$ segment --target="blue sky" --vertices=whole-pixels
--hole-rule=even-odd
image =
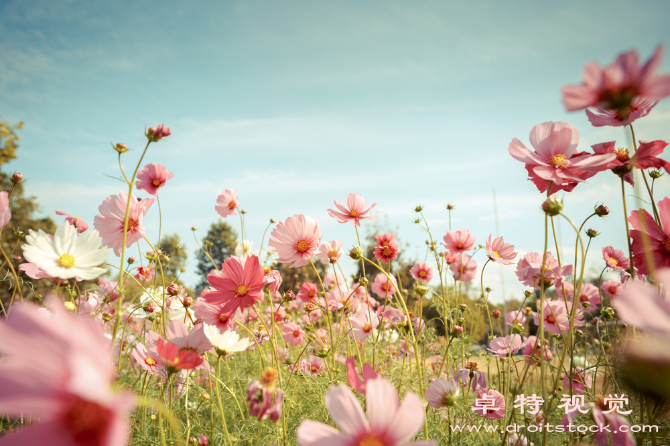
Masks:
[[[566,121],[580,130],[582,150],[592,144],[616,139],[625,146],[629,136],[620,128],[592,128],[583,113],[566,113],[561,103],[560,86],[579,82],[582,68],[590,59],[609,64],[619,52],[636,48],[645,61],[658,43],[668,44],[667,23],[670,4],[662,1],[628,2],[495,2],[302,1],[150,2],[37,2],[0,1],[0,117],[25,121],[19,158],[4,169],[21,171],[28,180],[27,190],[38,197],[45,216],[62,209],[91,223],[103,198],[119,191],[122,184],[103,176],[119,174],[110,142],[123,142],[136,151],[124,155],[126,169],[136,162],[144,143],[143,128],[165,122],[174,134],[150,149],[145,162],[160,162],[176,175],[161,193],[164,232],[179,232],[193,259],[195,246],[189,229],[195,225],[203,232],[216,217],[215,198],[222,189],[234,188],[247,211],[248,233],[257,248],[268,218],[282,219],[301,212],[319,220],[325,240],[340,238],[348,247],[356,240],[352,227],[336,223],[326,212],[335,197],[343,202],[348,192],[361,192],[405,242],[414,244],[406,255],[423,259],[425,235],[414,224],[413,207],[423,203],[435,235],[440,240],[447,228],[446,202],[456,203],[453,226],[470,229],[482,243],[494,229],[492,189],[497,191],[501,236],[525,252],[542,249],[541,195],[528,180],[522,165],[506,154],[510,140],[516,136],[527,144],[530,128],[543,121]],[[566,211],[576,221],[582,221],[595,203],[606,202],[613,210],[610,218],[592,223],[603,234],[592,244],[592,261],[607,243],[624,250],[623,221],[618,179],[606,171],[566,196]],[[669,139],[670,102],[661,102],[649,116],[635,124],[639,139]],[[487,268],[485,282],[493,287],[492,299],[501,299],[498,268]],[[505,268],[505,294],[518,296],[523,288],[514,281],[513,267]],[[150,235],[157,236],[157,208],[145,220]],[[656,184],[657,197],[670,195],[666,178]],[[566,255],[572,252],[568,226],[562,226]],[[670,72],[667,56],[659,72]],[[188,271],[184,279],[193,284],[196,278]]]

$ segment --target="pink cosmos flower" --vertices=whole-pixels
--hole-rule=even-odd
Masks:
[[[670,95],[670,75],[655,75],[654,73],[660,64],[663,47],[659,45],[650,59],[644,66],[640,66],[637,53],[633,50],[619,55],[614,63],[602,68],[594,61],[587,64],[582,71],[583,84],[564,86],[561,90],[564,96],[563,101],[568,111],[574,111],[596,106],[598,112],[607,110],[620,112],[620,120],[627,120],[632,111],[631,107],[636,98],[658,101]]]
[[[321,241],[321,232],[317,221],[310,217],[300,214],[287,218],[285,222],[281,222],[272,230],[268,245],[273,250],[279,255],[278,262],[283,263],[289,263],[291,267],[295,268],[307,265],[316,252]]]
[[[302,421],[297,430],[297,442],[299,446],[320,446],[325,445],[334,446],[373,445],[396,446],[404,444],[419,446],[436,446],[436,441],[421,441],[406,443],[409,439],[414,437],[422,427],[425,415],[421,399],[415,394],[409,391],[405,396],[404,401],[401,405],[395,387],[387,380],[380,378],[367,381],[366,397],[367,419],[355,395],[344,385],[331,386],[324,398],[326,407],[335,423],[343,432],[325,424],[309,420]]]
[[[158,189],[166,185],[167,181],[175,175],[166,169],[161,163],[149,163],[143,167],[143,169],[138,172],[137,177],[138,181],[137,185],[137,189],[145,191],[154,197],[157,196]]]
[[[590,283],[583,283],[580,291],[580,295],[578,300],[582,308],[586,311],[594,311],[600,303],[600,294],[598,288],[594,285]],[[573,292],[574,294],[574,287]]]
[[[322,263],[327,264],[332,263],[336,263],[339,258],[343,255],[343,243],[337,239],[332,241],[326,242],[321,245],[318,252],[317,252],[316,256]]]
[[[374,249],[374,254],[377,259],[382,261],[386,263],[397,258],[399,249],[397,244],[395,241],[391,241],[386,245],[376,245]]]
[[[510,327],[517,323],[523,325],[526,323],[526,317],[521,309],[519,310],[514,310],[509,312],[505,317],[505,323]]]
[[[661,294],[655,287],[635,281],[630,282],[620,290],[617,298],[612,300],[612,305],[616,310],[621,321],[634,326],[643,331],[661,335],[670,336],[670,269],[665,268],[657,271],[656,277],[659,284],[663,285]]]
[[[549,287],[562,277],[572,275],[572,265],[566,265],[559,267],[558,261],[554,258],[551,252],[547,252],[545,264],[544,274],[541,273],[542,269],[543,253],[531,252],[525,255],[517,264],[516,274],[518,278],[524,285],[539,288],[541,283],[542,276],[544,276],[544,283],[545,287]]]
[[[138,343],[135,349],[133,349],[131,356],[133,359],[142,369],[147,371],[152,374],[161,374],[161,371],[164,367],[163,361],[157,353],[149,352],[143,344]]]
[[[505,243],[503,237],[496,237],[492,242],[491,239],[492,235],[490,235],[485,244],[488,257],[493,261],[505,265],[510,265],[515,258],[517,254],[514,250],[514,245],[507,243]]]
[[[529,361],[531,365],[537,364],[540,359],[545,361],[549,361],[553,358],[553,354],[550,348],[546,345],[542,348],[536,336],[531,335],[526,339],[524,348],[522,353],[525,358]]]
[[[394,293],[398,291],[397,281],[393,275],[389,275],[390,279],[391,277],[390,284],[386,275],[382,274],[378,274],[371,285],[371,289],[372,293],[376,294],[381,299],[391,298]]]
[[[418,262],[411,268],[410,273],[414,279],[419,281],[428,282],[433,278],[433,267],[426,262]]]
[[[537,125],[530,131],[530,143],[536,151],[532,152],[519,140],[514,138],[509,146],[508,151],[512,157],[532,168],[533,173],[543,180],[551,181],[558,186],[562,186],[565,182],[574,182],[578,183],[584,181],[577,171],[589,171],[596,172],[604,170],[607,163],[617,158],[614,154],[598,155],[587,154],[576,158],[572,158],[578,144],[579,136],[577,129],[564,122],[546,122]]]
[[[325,364],[324,360],[314,355],[310,355],[308,359],[305,363],[303,372],[310,375],[315,376],[320,375],[325,369]]]
[[[105,278],[99,278],[98,286],[103,293],[108,297],[110,301],[115,301],[118,297],[118,282],[109,280]]]
[[[257,417],[260,421],[268,419],[274,422],[278,420],[282,412],[284,394],[282,390],[276,387],[275,382],[276,375],[273,375],[271,382],[263,378],[269,373],[266,371],[260,381],[254,381],[249,384],[246,390],[247,394],[247,399],[249,403],[249,412],[251,416]]]
[[[301,299],[303,302],[307,302],[316,298],[317,294],[317,285],[314,283],[304,282],[301,287],[298,293],[297,297]]]
[[[477,365],[475,362],[471,362],[466,365],[458,369],[453,378],[458,382],[460,382],[463,387],[467,387],[469,382],[473,391],[480,389],[486,389],[487,385],[486,376],[484,372],[477,370]]]
[[[578,394],[584,393],[584,391],[592,386],[592,378],[590,374],[585,370],[580,367],[575,367],[569,375],[563,375],[563,380],[565,389],[568,390],[570,385],[570,380],[572,380],[572,387],[573,393]]]
[[[366,394],[366,387],[369,380],[376,379],[378,376],[371,365],[367,363],[363,364],[362,373],[363,380],[359,377],[355,367],[355,357],[350,357],[345,361],[345,365],[347,373],[347,379],[351,388],[362,394]]]
[[[154,201],[153,199],[146,199],[139,201],[131,194],[129,200],[127,192],[121,192],[117,195],[109,195],[98,208],[100,215],[96,215],[94,219],[94,226],[98,231],[102,239],[103,245],[113,249],[116,256],[120,256],[123,242],[124,225],[127,202],[130,201],[127,226],[126,249],[145,236],[145,229],[142,223],[145,216]]]
[[[489,349],[495,356],[503,358],[512,355],[516,354],[524,345],[520,335],[516,334],[512,334],[501,338],[496,338],[491,340]]]
[[[0,228],[6,226],[11,219],[12,214],[11,213],[9,203],[9,197],[8,192],[4,191],[0,191]]]
[[[151,127],[144,133],[151,142],[156,142],[160,141],[164,137],[166,137],[171,135],[170,129],[162,124],[160,124],[156,127]]]
[[[610,246],[606,246],[602,250],[603,257],[608,267],[618,270],[626,270],[630,265],[630,261],[626,256],[623,251],[614,248]]]
[[[616,149],[616,141],[612,141],[598,144],[592,146],[596,154],[615,154],[616,158],[607,164],[606,168],[618,175],[624,175],[624,178],[629,184],[634,185],[632,169],[637,168],[641,169],[654,168],[658,169],[663,168],[668,172],[670,171],[670,163],[659,157],[663,152],[668,143],[660,140],[652,141],[639,140],[638,149],[631,158],[628,149],[620,148]]]
[[[188,326],[180,319],[167,322],[165,328],[166,335],[169,341],[177,345],[182,350],[190,351],[200,355],[214,348],[204,333],[204,324],[196,324],[189,333]]]
[[[477,269],[477,262],[473,259],[467,254],[460,254],[459,259],[455,262],[450,265],[450,269],[452,270],[455,279],[464,282],[468,282],[474,279]]]
[[[78,233],[82,233],[86,231],[89,227],[87,223],[83,221],[80,217],[71,217],[68,213],[61,211],[56,210],[56,215],[62,215],[66,216],[66,222],[74,226]]]
[[[324,276],[322,281],[324,287],[328,288],[331,284],[336,287],[341,287],[341,288],[345,287],[346,279],[340,273],[336,274],[329,272]]]
[[[278,292],[283,280],[279,271],[277,270],[273,270],[268,267],[263,268],[264,274],[264,284],[267,285],[273,297],[276,297],[277,292]]]
[[[611,126],[625,126],[630,124],[636,120],[649,114],[656,104],[653,100],[637,97],[632,101],[630,106],[624,111],[608,109],[596,106],[592,107],[593,111],[587,109],[586,114],[589,120],[594,127]]]
[[[504,396],[495,390],[482,388],[478,392],[475,401],[472,407],[472,410],[480,415],[492,420],[505,418],[505,400]]]
[[[376,235],[375,237],[377,244],[375,245],[388,246],[390,242],[394,242],[395,241],[395,237],[392,233],[386,233],[382,235]]]
[[[473,249],[476,238],[471,234],[469,230],[461,229],[458,231],[453,232],[449,230],[443,238],[444,242],[443,245],[445,248],[453,253],[459,253]]]
[[[460,393],[460,385],[452,378],[448,379],[436,379],[426,388],[424,396],[428,405],[435,408],[452,406],[455,404],[456,400]]]
[[[456,253],[451,252],[447,250],[444,254],[445,262],[450,265],[458,260],[459,260],[460,256]]]
[[[544,318],[544,329],[556,334],[566,334],[570,326],[570,322],[564,302],[548,299],[544,301],[544,307],[541,312],[541,316],[537,313],[533,313],[533,322],[536,326],[540,327],[540,317]],[[540,303],[538,300],[537,307],[540,308]]]
[[[221,273],[223,277],[217,274],[208,274],[207,281],[217,290],[208,292],[204,297],[207,302],[213,304],[223,304],[222,311],[230,315],[239,309],[243,310],[252,306],[255,302],[263,300],[264,273],[257,256],[251,255],[245,259],[240,259],[234,256],[229,257],[222,265]]]
[[[1,443],[9,445],[84,445],[121,446],[128,444],[129,426],[127,418],[133,406],[131,395],[113,391],[114,368],[109,345],[100,329],[92,319],[86,316],[74,317],[58,304],[50,308],[57,313],[50,313],[45,309],[26,303],[14,303],[7,319],[0,320],[0,338],[12,341],[3,343],[2,350],[6,356],[0,363],[0,411],[13,418],[30,416],[33,421],[17,432],[3,437]]]
[[[335,205],[340,212],[330,209],[328,210],[328,214],[339,222],[344,223],[351,222],[357,226],[360,226],[360,220],[375,220],[375,218],[367,215],[377,204],[375,203],[365,211],[366,202],[365,198],[361,195],[357,193],[352,193],[347,195],[347,207],[343,206],[338,200],[334,200]]]
[[[228,216],[233,216],[237,215],[236,210],[241,205],[238,201],[238,195],[234,191],[230,189],[226,189],[219,194],[216,201],[217,205],[215,207],[216,212],[222,217],[225,218]]]
[[[663,228],[659,226],[651,215],[646,210],[632,211],[628,220],[635,230],[631,230],[633,258],[634,265],[636,266],[641,274],[649,274],[650,270],[647,263],[642,235],[642,231],[646,232],[650,246],[652,258],[656,268],[663,268],[670,267],[670,198],[667,197],[657,203],[657,207]]]
[[[24,262],[19,265],[19,270],[23,271],[27,276],[33,279],[51,278],[51,276],[49,275],[36,265],[30,262]]]
[[[155,264],[151,263],[149,267],[143,266],[139,266],[136,268],[137,274],[134,276],[136,280],[141,281],[150,281],[155,273]]]
[[[176,373],[182,370],[188,370],[196,368],[203,363],[203,358],[188,350],[181,350],[176,344],[166,341],[160,336],[157,341],[156,347],[158,354],[164,363],[165,369],[169,373]]]
[[[293,322],[286,322],[282,328],[282,332],[283,336],[285,342],[291,346],[295,346],[300,345],[304,342],[306,335],[304,331],[296,324]]]
[[[620,280],[616,279],[612,279],[604,282],[601,286],[601,290],[611,297],[613,298],[617,296],[622,288],[622,284]]]
[[[354,314],[350,319],[352,327],[352,337],[357,340],[365,339],[371,335],[374,329],[376,329],[379,324],[379,319],[375,313],[371,311],[367,311],[367,307]]]

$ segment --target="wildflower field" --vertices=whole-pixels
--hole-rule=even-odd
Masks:
[[[179,279],[186,266],[180,262],[180,246],[143,221],[150,212],[161,215],[159,197],[171,193],[171,166],[143,161],[147,154],[171,143],[171,129],[162,124],[146,128],[146,145],[132,151],[123,143],[112,144],[106,155],[117,164],[121,191],[99,199],[98,215],[90,222],[60,211],[55,229],[36,221],[25,227],[22,173],[6,174],[0,201],[0,226],[3,293],[0,300],[0,445],[263,445],[338,446],[454,445],[669,445],[670,433],[670,197],[654,195],[654,185],[667,180],[666,141],[648,141],[633,128],[670,94],[670,75],[657,73],[662,55],[662,45],[644,63],[632,49],[604,67],[593,61],[583,68],[581,84],[560,86],[566,110],[586,114],[592,125],[622,127],[631,133],[632,148],[613,140],[587,147],[580,146],[578,129],[565,122],[542,122],[529,129],[529,135],[510,135],[507,151],[538,196],[536,214],[527,216],[544,225],[544,250],[519,254],[525,242],[467,230],[431,224],[421,205],[406,212],[426,235],[425,259],[402,264],[399,234],[384,231],[366,239],[361,229],[374,223],[374,212],[388,205],[343,184],[341,194],[322,204],[330,217],[350,230],[348,240],[333,240],[310,215],[296,214],[281,221],[271,219],[260,241],[246,237],[244,200],[230,183],[210,205],[212,215],[224,219],[205,236],[193,228],[207,282],[192,289]],[[589,193],[587,179],[608,175],[619,188],[625,215],[616,215],[604,204],[596,204],[590,216],[572,216],[560,197]],[[525,291],[520,302],[491,303],[483,271],[495,263],[512,270]],[[603,246],[587,222],[607,218],[607,225],[627,234],[624,246]],[[556,230],[559,219],[571,232],[562,236],[575,246],[575,258],[560,258]],[[20,129],[4,123],[0,139],[4,151],[14,150]],[[594,281],[585,277],[588,250],[602,252]],[[443,212],[450,218],[459,206],[447,203]],[[232,227],[239,229],[239,240],[231,236]]]

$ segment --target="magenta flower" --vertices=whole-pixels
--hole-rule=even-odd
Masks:
[[[663,227],[661,228],[650,214],[646,210],[632,211],[628,220],[635,230],[631,230],[633,258],[634,265],[638,268],[640,274],[649,274],[650,272],[645,253],[643,240],[642,231],[646,232],[649,241],[651,252],[651,256],[654,262],[656,268],[663,268],[670,267],[670,198],[667,197],[657,203],[658,212]],[[640,219],[644,218],[644,224]]]
[[[150,127],[145,133],[150,142],[156,142],[160,141],[164,137],[166,137],[171,135],[170,129],[162,124],[160,124],[156,127]]]
[[[547,122],[534,126],[530,133],[530,143],[536,151],[532,152],[519,140],[514,138],[509,146],[508,151],[512,157],[524,163],[538,177],[544,180],[553,182],[557,187],[572,182],[579,183],[585,179],[579,174],[584,171],[596,172],[605,170],[607,164],[616,158],[614,154],[598,155],[587,154],[573,158],[579,139],[578,131],[567,123],[561,122]],[[558,187],[554,190],[552,186],[552,192],[559,191]]]
[[[165,186],[168,180],[172,178],[174,174],[166,169],[161,163],[151,163],[144,166],[143,169],[138,172],[137,177],[138,181],[137,186],[137,190],[143,190],[155,197],[161,187]]]
[[[317,285],[314,283],[304,282],[298,292],[297,297],[301,299],[304,303],[312,300],[316,298],[317,292]]]
[[[395,241],[391,241],[386,245],[376,245],[374,248],[374,254],[377,259],[383,261],[381,262],[387,263],[392,260],[396,259],[398,255],[399,247]]]
[[[346,360],[345,365],[347,373],[347,379],[351,388],[362,394],[366,394],[366,387],[369,380],[376,379],[378,376],[371,365],[367,363],[363,364],[362,373],[363,380],[359,377],[355,367],[355,357],[351,357]]]
[[[11,213],[9,203],[8,192],[4,191],[0,191],[0,228],[6,226],[11,219],[12,214]]]
[[[305,332],[296,324],[293,322],[286,322],[282,328],[282,332],[284,340],[288,345],[293,346],[301,345],[304,341],[306,336]]]
[[[343,243],[337,239],[332,241],[326,242],[321,245],[316,255],[316,256],[323,264],[336,263],[339,258],[343,255]]]
[[[386,275],[379,273],[375,278],[371,286],[371,291],[375,294],[382,299],[391,298],[398,289],[397,281],[393,275],[389,275],[390,279],[390,283]]]
[[[415,394],[409,391],[405,396],[404,401],[401,405],[395,387],[388,381],[382,378],[367,381],[366,398],[367,418],[353,393],[344,385],[331,386],[324,398],[326,407],[335,423],[343,432],[325,424],[309,420],[302,421],[297,430],[297,442],[299,446],[318,446],[327,445],[332,446],[373,445],[396,446],[404,444],[419,446],[435,446],[437,442],[429,441],[406,442],[417,434],[422,427],[425,415],[421,399]]]
[[[490,348],[488,350],[492,352],[495,356],[503,358],[508,356],[516,354],[524,345],[520,335],[516,334],[512,334],[501,338],[495,338],[490,341]]]
[[[375,236],[376,241],[376,245],[387,246],[388,246],[390,242],[395,242],[395,237],[393,234],[389,233],[385,233],[385,234]]]
[[[667,296],[670,292],[670,269],[658,270],[656,276],[658,283],[663,285],[663,292],[659,293],[655,287],[636,281],[631,281],[619,291],[617,298],[612,300],[612,305],[616,310],[621,321],[634,326],[643,331],[663,335],[670,336],[670,300]]]
[[[603,257],[608,267],[618,270],[626,270],[630,265],[630,261],[623,251],[614,248],[610,246],[606,246],[602,250]]]
[[[443,245],[445,248],[453,253],[459,253],[473,249],[476,238],[471,234],[469,230],[461,229],[458,231],[453,232],[449,230],[443,238],[444,242]]]
[[[446,380],[442,379],[436,379],[426,388],[424,396],[428,405],[435,408],[452,406],[455,404],[456,400],[460,393],[460,387],[457,381],[452,378]]]
[[[433,278],[433,267],[426,262],[418,262],[410,269],[410,273],[414,279],[419,281],[428,282]]]
[[[474,279],[477,269],[477,262],[473,259],[467,254],[462,253],[457,261],[452,263],[450,266],[450,268],[454,275],[454,278],[463,282],[468,282]]]
[[[654,73],[660,64],[663,47],[659,45],[650,59],[644,66],[640,66],[637,52],[633,50],[619,55],[613,64],[602,69],[596,61],[588,63],[582,71],[583,85],[571,85],[562,87],[563,101],[568,111],[575,111],[594,106],[595,111],[606,116],[602,116],[592,113],[588,117],[604,118],[611,117],[611,111],[616,114],[615,119],[625,125],[633,121],[630,116],[635,113],[634,106],[640,107],[642,100],[647,107],[652,107],[653,101],[658,101],[670,95],[670,75],[655,75]]]
[[[262,374],[260,380],[251,382],[246,389],[247,395],[247,400],[249,403],[249,415],[256,417],[261,421],[268,419],[274,422],[278,420],[282,412],[284,394],[282,390],[276,387],[277,370],[269,368]]]
[[[351,222],[357,226],[360,226],[360,220],[375,220],[375,218],[367,215],[377,204],[375,203],[365,211],[366,202],[365,198],[361,195],[357,193],[352,193],[347,196],[347,207],[343,206],[338,200],[334,200],[335,205],[340,212],[330,209],[328,210],[328,214],[339,222],[344,223]]]
[[[492,235],[490,235],[485,245],[488,257],[493,261],[506,265],[510,265],[515,258],[517,254],[514,250],[514,245],[507,243],[505,243],[503,237],[496,237],[492,242],[491,239]]]
[[[115,256],[120,256],[123,242],[124,225],[127,202],[130,201],[127,226],[126,249],[145,236],[145,229],[143,225],[143,219],[154,201],[153,199],[146,199],[139,201],[131,194],[129,200],[127,192],[121,192],[117,195],[109,195],[98,208],[100,215],[96,215],[94,219],[94,226],[98,231],[102,239],[103,245],[114,250]]]
[[[243,260],[233,256],[229,257],[222,265],[221,275],[210,273],[207,277],[208,283],[217,290],[206,293],[204,299],[211,304],[223,304],[222,312],[232,316],[238,308],[243,310],[253,306],[255,302],[263,300],[264,273],[257,256],[252,255]]]
[[[158,354],[164,363],[165,369],[168,373],[176,373],[182,370],[188,370],[193,369],[199,366],[203,363],[203,358],[202,358],[191,351],[181,349],[176,344],[166,341],[160,336],[157,341],[156,347]]]
[[[71,217],[68,213],[61,211],[56,210],[56,215],[62,215],[66,216],[66,222],[74,226],[78,233],[82,233],[86,231],[89,227],[87,223],[82,220],[81,217]]]
[[[268,245],[273,250],[279,255],[278,262],[283,263],[289,263],[291,267],[295,268],[307,265],[316,252],[321,241],[321,232],[317,221],[310,217],[300,214],[287,218],[285,222],[281,222],[272,230]]]
[[[357,340],[361,340],[365,339],[371,335],[374,329],[376,329],[379,324],[379,319],[375,312],[367,311],[367,307],[365,307],[349,318],[352,326],[352,337]]]
[[[225,218],[229,216],[233,216],[237,215],[236,210],[241,205],[238,201],[238,195],[234,191],[230,189],[226,189],[219,194],[216,201],[217,205],[215,207],[216,212],[222,217]]]
[[[505,418],[505,400],[504,396],[495,390],[482,388],[478,392],[472,407],[472,410],[480,415],[492,420]]]
[[[0,320],[0,338],[12,341],[3,343],[2,350],[5,357],[0,363],[0,411],[13,418],[30,416],[33,420],[19,431],[2,438],[2,443],[10,445],[85,445],[122,446],[128,444],[129,432],[128,416],[133,407],[132,396],[113,390],[114,370],[109,344],[97,324],[87,316],[75,317],[68,313],[57,303],[49,307],[55,314],[31,304],[15,303],[11,309],[8,320]]]

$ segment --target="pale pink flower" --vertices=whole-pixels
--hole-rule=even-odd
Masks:
[[[174,174],[166,169],[161,163],[150,163],[142,167],[144,168],[137,173],[137,181],[138,179],[137,188],[139,190],[143,190],[155,197],[161,187],[165,186],[168,180],[172,178]]]
[[[377,204],[375,202],[369,209],[365,210],[366,202],[365,198],[361,195],[357,193],[352,193],[347,195],[347,207],[343,206],[338,200],[334,200],[335,205],[340,212],[330,209],[328,210],[328,214],[339,222],[344,223],[351,222],[357,226],[360,226],[360,220],[375,220],[375,218],[367,215]]]
[[[62,215],[66,216],[66,222],[74,226],[78,233],[82,233],[86,231],[89,227],[87,223],[82,220],[81,217],[71,217],[68,213],[61,211],[55,211],[57,215]]]
[[[198,298],[193,305],[195,316],[206,324],[216,326],[219,330],[222,333],[229,330],[232,330],[235,323],[234,318],[235,314],[228,314],[225,309],[225,304],[213,304],[209,303],[203,298]]]
[[[541,359],[545,361],[549,361],[553,358],[553,354],[550,349],[546,344],[543,349],[536,336],[530,335],[525,341],[525,345],[522,354],[530,363],[532,365],[536,364]]]
[[[540,310],[541,315],[537,313],[533,313],[534,324],[539,327],[540,316],[544,319],[544,329],[556,334],[566,334],[569,327],[569,319],[564,302],[557,300],[546,299],[544,309]],[[540,308],[540,304],[538,300],[537,308]]]
[[[506,357],[510,355],[515,355],[524,345],[520,335],[516,334],[512,334],[501,338],[495,338],[490,341],[490,348],[488,350],[492,352],[494,356],[501,357]]]
[[[492,420],[505,418],[505,400],[504,396],[495,390],[482,388],[478,392],[475,401],[472,406],[472,410],[480,415]]]
[[[657,270],[656,277],[658,283],[663,285],[661,294],[655,287],[635,281],[631,281],[619,291],[618,297],[612,300],[612,304],[622,322],[632,325],[643,331],[663,335],[670,336],[670,269]]]
[[[286,322],[282,328],[282,332],[283,336],[285,342],[291,346],[295,346],[300,345],[304,342],[306,335],[304,331],[296,324],[293,322]]]
[[[326,242],[321,245],[316,255],[316,256],[322,263],[327,264],[332,263],[336,263],[339,258],[343,255],[343,243],[337,239],[332,241]]]
[[[581,287],[579,299],[580,307],[587,311],[593,311],[597,309],[597,305],[600,304],[600,294],[598,288],[594,285],[590,283],[583,283]]]
[[[141,281],[150,281],[155,273],[155,264],[151,263],[148,267],[144,266],[138,266],[136,269],[137,274],[134,276],[136,280]]]
[[[3,343],[2,350],[5,356],[0,363],[0,412],[12,418],[29,417],[33,420],[17,432],[2,437],[2,443],[9,445],[83,445],[122,446],[128,443],[130,427],[127,418],[133,406],[133,398],[128,394],[114,391],[114,367],[109,344],[97,324],[88,316],[73,317],[58,304],[50,308],[57,313],[49,313],[43,308],[22,302],[13,304],[8,320],[0,320],[0,338],[12,341]]]
[[[525,324],[527,319],[522,310],[514,310],[509,312],[505,317],[505,323],[510,326],[512,326],[517,323],[523,325]]]
[[[457,261],[460,257],[458,253],[454,253],[450,251],[446,251],[444,254],[445,261],[447,264],[451,264]]]
[[[473,259],[467,254],[461,253],[458,260],[450,265],[450,269],[452,270],[455,279],[464,282],[468,282],[474,279],[477,269],[477,262]]]
[[[603,257],[608,267],[618,270],[625,270],[630,266],[630,262],[628,258],[623,251],[614,248],[610,246],[606,246],[602,250]]]
[[[264,272],[264,284],[268,285],[268,288],[271,293],[273,297],[276,297],[283,280],[279,271],[277,270],[273,270],[268,267],[263,268]]]
[[[352,337],[357,340],[365,339],[371,335],[374,329],[376,329],[379,324],[379,320],[375,312],[367,311],[367,306],[353,315],[350,319],[352,330]]]
[[[433,278],[433,267],[426,262],[418,262],[410,269],[410,273],[414,279],[419,281],[428,282]]]
[[[644,66],[640,66],[637,52],[633,50],[620,54],[614,62],[602,69],[595,60],[587,64],[582,71],[583,85],[570,85],[562,87],[563,101],[568,111],[575,111],[595,106],[597,112],[614,111],[619,113],[618,120],[631,122],[630,115],[634,112],[631,108],[636,98],[645,99],[649,101],[658,101],[670,95],[670,75],[655,75],[654,73],[659,66],[663,48],[659,45],[650,59]]]
[[[283,222],[279,222],[277,226],[272,230],[268,245],[273,250],[279,255],[278,262],[283,263],[289,263],[291,267],[295,268],[307,265],[315,254],[321,241],[321,232],[317,221],[310,217],[300,214],[288,218]]]
[[[94,226],[98,231],[102,239],[103,245],[113,249],[116,256],[120,256],[123,240],[126,205],[130,202],[127,225],[126,248],[131,246],[145,236],[145,229],[143,225],[143,220],[147,212],[153,203],[155,199],[145,199],[140,201],[131,194],[129,201],[127,192],[121,192],[117,195],[109,195],[98,208],[100,215],[96,215],[94,219]]]
[[[387,298],[391,299],[394,293],[398,291],[397,281],[393,275],[389,275],[390,279],[391,277],[390,284],[386,275],[379,273],[375,278],[371,286],[371,291],[383,300]]]
[[[351,388],[362,394],[366,394],[366,386],[368,381],[372,379],[376,379],[378,376],[371,365],[367,363],[363,364],[362,373],[363,380],[359,377],[355,367],[355,357],[350,357],[345,361],[345,365],[347,373],[347,379]]]
[[[546,259],[544,265],[544,274],[542,274],[543,258],[543,254],[535,252],[528,252],[517,264],[516,274],[518,278],[524,285],[539,288],[541,283],[542,276],[544,276],[544,286],[549,287],[562,277],[572,275],[572,265],[565,265],[560,267],[557,260],[553,256],[551,252],[547,252]]]
[[[325,364],[324,360],[314,355],[310,355],[305,363],[303,371],[305,373],[314,376],[321,374],[325,369]]]
[[[297,430],[297,442],[299,446],[336,446],[371,445],[397,446],[407,444],[418,446],[436,446],[436,441],[420,441],[407,443],[422,429],[425,413],[421,399],[415,394],[409,391],[405,396],[404,401],[401,405],[395,387],[387,380],[378,378],[367,381],[366,398],[367,418],[353,393],[344,385],[331,386],[324,398],[326,407],[335,423],[343,432],[325,424],[309,420],[302,421]]]
[[[515,258],[517,254],[514,250],[514,245],[507,243],[505,243],[503,237],[496,237],[492,242],[491,239],[492,235],[490,235],[485,244],[488,257],[493,261],[505,265],[510,265]]]
[[[612,410],[604,404],[604,397],[600,396],[595,403],[588,403],[578,408],[582,410],[591,409],[591,417],[598,428],[592,439],[595,445],[602,446],[609,446],[608,433],[611,433],[611,446],[635,446],[636,442],[631,430],[630,423],[617,412]],[[573,430],[570,426],[574,426],[573,422],[577,415],[581,414],[580,410],[574,410],[565,414],[560,424],[566,431]],[[624,430],[622,426],[628,427]]]
[[[332,272],[328,272],[323,278],[322,282],[324,287],[328,288],[331,284],[336,287],[345,287],[346,279],[339,273],[336,274]]]
[[[594,127],[611,126],[625,126],[630,124],[636,120],[649,114],[656,104],[656,102],[652,100],[639,97],[636,97],[624,111],[608,109],[596,106],[592,106],[592,110],[587,109],[586,114],[589,120]]]
[[[11,219],[12,216],[9,204],[9,197],[8,192],[4,191],[0,191],[0,228],[6,226]]]
[[[453,378],[458,382],[460,382],[463,387],[467,387],[469,382],[473,391],[480,389],[486,389],[487,385],[486,376],[484,372],[477,370],[476,363],[472,362],[458,369]]]
[[[180,319],[167,322],[165,326],[165,331],[167,339],[178,346],[181,350],[185,350],[193,352],[200,355],[214,348],[204,333],[204,324],[196,324],[189,333],[188,326]]]
[[[225,218],[229,216],[233,216],[237,215],[236,210],[241,205],[238,201],[238,195],[234,191],[230,189],[226,189],[219,194],[216,201],[217,205],[215,207],[216,212],[222,217]]]
[[[509,146],[508,151],[512,157],[532,167],[533,173],[544,180],[551,181],[559,187],[566,182],[581,182],[585,180],[574,171],[600,171],[605,170],[607,163],[617,158],[614,154],[598,155],[587,154],[576,158],[571,157],[575,152],[579,139],[578,131],[567,123],[559,122],[547,122],[537,125],[530,131],[530,143],[536,151],[532,152],[519,140],[514,138]]]
[[[149,352],[143,344],[139,342],[131,354],[132,359],[143,369],[152,374],[160,374],[164,376],[163,370],[164,366],[163,361],[160,357],[157,352]]]
[[[221,272],[223,276],[216,274],[209,274],[206,279],[217,291],[210,291],[203,297],[207,302],[213,304],[223,304],[222,311],[232,316],[239,309],[243,310],[254,305],[254,303],[263,299],[264,273],[257,256],[252,255],[243,260],[234,256],[228,257],[222,265]]]
[[[109,280],[105,278],[99,278],[98,286],[103,293],[108,297],[110,301],[115,301],[118,297],[118,282]]]
[[[428,405],[435,408],[452,406],[455,404],[456,400],[460,393],[460,387],[457,381],[452,378],[447,379],[436,379],[426,388],[424,396]]]
[[[613,298],[617,296],[622,288],[622,282],[618,279],[613,279],[604,282],[601,286],[601,290],[611,297]]]
[[[650,272],[646,257],[642,233],[644,231],[647,235],[652,259],[656,268],[665,268],[670,267],[670,198],[667,197],[657,203],[657,207],[662,226],[659,226],[651,215],[645,210],[632,211],[628,220],[635,230],[630,230],[632,239],[633,262],[641,274],[649,274]],[[640,220],[644,218],[644,223]]]
[[[303,302],[307,302],[316,298],[317,294],[317,285],[314,283],[304,282],[301,287],[298,293],[297,297],[301,299]]]
[[[476,239],[469,230],[461,229],[458,231],[453,232],[448,230],[443,238],[444,242],[443,245],[445,248],[453,253],[459,253],[473,249]]]
[[[23,271],[27,276],[33,279],[51,278],[52,277],[36,265],[30,262],[24,262],[19,265],[19,270]]]

